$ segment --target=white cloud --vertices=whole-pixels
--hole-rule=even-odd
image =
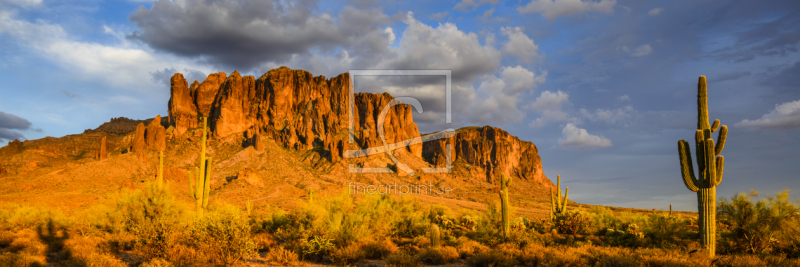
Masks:
[[[646,44],[647,45],[644,45],[640,46],[633,51],[632,56],[637,57],[639,57],[647,55],[651,53],[652,52],[652,48],[651,46]]]
[[[551,21],[559,17],[571,15],[586,12],[602,12],[608,14],[613,13],[613,7],[617,4],[616,0],[602,0],[598,2],[577,0],[533,0],[525,6],[518,7],[517,10],[520,14],[535,13],[541,13],[543,17],[544,17]]]
[[[594,112],[590,112],[586,109],[582,108],[580,110],[581,115],[591,121],[600,121],[604,122],[608,124],[621,124],[626,125],[630,123],[629,120],[636,111],[632,106],[627,106],[623,108],[619,108],[615,110],[605,109],[598,109]]]
[[[800,127],[800,100],[776,105],[775,109],[769,113],[764,115],[759,119],[753,121],[745,119],[740,122],[735,124],[736,127],[763,128],[791,129]]]
[[[501,33],[509,38],[508,42],[503,46],[503,52],[517,57],[527,63],[532,62],[538,55],[538,47],[523,31],[524,29],[520,27],[501,27]]]
[[[492,4],[492,5],[496,4],[500,1],[498,0],[481,0],[477,2],[474,0],[463,0],[457,4],[454,8],[454,9],[458,9],[463,11],[467,11],[467,9],[471,7],[476,8],[484,4]]]
[[[568,102],[569,95],[559,90],[555,93],[548,91],[542,92],[540,96],[536,98],[534,102],[526,106],[527,109],[536,110],[555,110],[560,109],[562,104]]]
[[[568,123],[562,130],[563,137],[558,139],[559,146],[569,149],[587,149],[612,146],[612,142],[608,139],[601,136],[591,135],[584,129],[579,128],[572,123]]]
[[[448,12],[444,11],[446,12],[441,12],[433,14],[429,17],[429,19],[434,20],[440,20],[448,16]]]
[[[621,101],[628,101],[632,99],[626,94],[621,96],[618,99]]]
[[[4,1],[0,1],[0,7],[4,4],[8,4],[25,8],[34,7],[39,6],[42,2],[42,0],[2,0]]]
[[[537,76],[531,71],[519,65],[515,67],[503,67],[502,70],[501,75],[503,79],[508,85],[508,92],[516,95],[516,94],[535,88],[539,84],[544,83],[546,80],[547,71],[543,71],[541,75]]]
[[[649,15],[654,16],[660,14],[662,10],[661,8],[655,8],[651,9],[648,13]]]
[[[152,71],[167,68],[175,68],[182,69],[190,67],[195,68],[194,64],[168,56],[155,56],[150,52],[137,47],[121,38],[122,34],[115,32],[108,27],[104,27],[106,33],[120,38],[120,43],[115,45],[106,45],[97,43],[75,41],[58,25],[41,22],[34,23],[15,19],[13,13],[0,11],[0,34],[7,34],[17,41],[19,45],[31,49],[36,53],[72,72],[77,78],[89,81],[101,81],[115,88],[123,88],[133,90],[142,90],[151,89],[158,86],[147,78]]]
[[[529,127],[534,128],[539,128],[545,126],[551,122],[558,122],[569,121],[578,124],[580,123],[579,119],[571,116],[566,112],[562,110],[562,105],[568,102],[569,96],[568,94],[561,91],[555,93],[548,91],[544,91],[537,97],[533,103],[525,106],[526,109],[535,110],[539,112],[540,116],[529,123]]]

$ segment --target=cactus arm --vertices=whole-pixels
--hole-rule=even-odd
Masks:
[[[550,191],[551,199],[551,209],[550,216],[551,220],[554,220],[555,208],[555,202],[554,191],[551,187]]]
[[[711,132],[716,132],[720,125],[720,120],[718,119],[714,121],[711,127]]]
[[[562,208],[562,212],[566,211],[566,207],[568,202],[568,196],[569,188],[567,187],[565,191],[564,199]]]
[[[715,160],[715,156],[713,152],[714,150],[714,140],[709,137],[706,141],[706,160],[707,164],[706,169],[706,175],[703,182],[704,186],[712,187],[716,182],[716,173]]]
[[[728,130],[727,126],[723,125],[720,130],[719,135],[718,133],[717,143],[715,147],[715,155],[720,155],[723,149],[727,138],[727,134]]]
[[[204,180],[202,178],[198,167],[195,167],[195,197],[194,195],[195,200],[200,200],[202,197],[203,188],[204,184],[203,185]]]
[[[714,185],[715,186],[719,185],[721,182],[723,177],[724,165],[724,157],[720,155],[716,157],[716,175]]]
[[[681,169],[683,180],[687,188],[696,193],[699,189],[699,182],[695,176],[693,168],[693,164],[691,161],[691,154],[690,150],[688,146],[688,142],[683,140],[679,140],[678,144],[679,148],[679,153]]]
[[[210,184],[211,168],[212,158],[208,157],[207,161],[205,179],[205,187],[203,193],[203,206],[204,208],[208,206],[209,195],[210,191]]]
[[[206,137],[207,133],[206,128],[207,119],[205,116],[203,119],[203,127],[201,135],[201,145],[200,143],[201,150],[199,166],[199,170],[203,173],[199,173],[203,176],[200,176],[200,180],[205,180],[206,170],[205,163],[206,165],[206,145],[207,141]],[[202,187],[199,192],[203,192],[203,191]],[[202,193],[200,193],[200,197],[202,197]]]

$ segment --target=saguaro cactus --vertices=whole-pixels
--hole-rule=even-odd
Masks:
[[[163,151],[161,152],[159,152],[159,164],[157,170],[157,184],[159,188],[163,189],[163,166],[164,158]]]
[[[431,246],[434,247],[439,247],[440,243],[440,231],[438,225],[434,224],[431,224],[430,232],[430,236]]]
[[[203,117],[203,128],[201,142],[201,150],[199,167],[195,167],[194,187],[192,190],[192,182],[191,171],[188,172],[190,188],[190,192],[197,203],[197,212],[198,218],[203,217],[204,209],[208,207],[208,202],[210,187],[211,165],[212,161],[211,157],[206,158],[207,132],[207,118]]]
[[[561,194],[560,179],[560,175],[557,175],[557,191],[555,196],[552,187],[551,190],[551,208],[550,217],[551,221],[555,219],[557,215],[565,214],[568,200],[568,193],[569,189],[568,186],[562,200]]]
[[[501,179],[500,181],[501,189],[499,193],[501,200],[501,208],[502,222],[503,232],[504,238],[508,238],[510,230],[510,208],[508,192],[508,188],[512,181],[511,177],[506,178],[505,174],[501,174]]]
[[[710,134],[718,130],[721,121],[715,120],[712,126],[709,121],[707,102],[707,84],[705,76],[700,76],[698,84],[698,123],[695,135],[696,141],[696,153],[699,177],[695,176],[688,142],[683,140],[678,141],[679,154],[682,178],[687,188],[692,191],[697,192],[699,218],[698,223],[700,230],[701,243],[712,257],[715,256],[716,222],[715,218],[716,212],[716,186],[720,184],[723,176],[724,157],[720,155],[724,147],[728,130],[726,125],[721,126],[716,144]]]

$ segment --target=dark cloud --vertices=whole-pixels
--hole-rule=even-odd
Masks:
[[[759,56],[779,56],[784,57],[791,53],[800,51],[798,47],[800,43],[800,11],[795,7],[785,12],[779,17],[773,19],[767,15],[761,16],[755,11],[751,15],[760,16],[761,20],[749,20],[741,26],[742,30],[733,35],[736,40],[732,45],[712,51],[712,54],[720,60],[734,63],[747,62],[753,60]]]
[[[31,124],[28,120],[17,116],[12,114],[5,113],[0,111],[0,128],[12,129],[21,130],[26,130],[30,128]]]
[[[4,128],[0,128],[0,141],[8,141],[16,139],[24,139],[25,137],[21,134],[17,132],[9,130]]]
[[[30,130],[31,122],[26,119],[17,116],[9,113],[0,112],[0,140],[9,141],[15,139],[22,139],[26,138],[19,132],[12,130]],[[35,130],[41,131],[41,129],[33,129]]]
[[[72,92],[65,90],[61,90],[61,93],[65,95],[66,97],[71,98],[77,98],[80,96]]]
[[[719,75],[713,76],[709,76],[708,78],[708,82],[710,83],[726,81],[730,80],[734,80],[751,75],[751,71],[745,71],[741,72],[734,72],[724,73]]]
[[[347,6],[339,12],[338,18],[326,13],[319,12],[316,1],[305,0],[294,3],[255,0],[239,1],[227,0],[215,1],[189,0],[180,4],[165,0],[160,0],[153,3],[150,10],[142,6],[128,18],[139,27],[128,38],[142,41],[155,49],[202,60],[243,71],[248,71],[267,62],[280,62],[288,60],[294,55],[310,53],[312,51],[332,51],[339,47],[346,48],[352,53],[367,54],[382,52],[388,47],[389,34],[385,33],[379,25],[391,23],[390,18],[379,9],[362,10]]]
[[[775,87],[781,91],[798,91],[798,88],[800,88],[800,60],[791,65],[782,69],[779,73],[773,76],[768,78],[764,83],[769,86]]]
[[[151,73],[151,81],[168,86],[170,86],[170,82],[171,78],[174,74],[180,72],[173,68],[166,68],[162,70],[157,70]],[[185,69],[181,73],[190,85],[195,80],[201,82],[208,76],[202,72],[196,70],[190,69]]]

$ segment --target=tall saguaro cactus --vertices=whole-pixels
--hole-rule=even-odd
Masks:
[[[566,191],[564,195],[563,200],[561,196],[562,192],[560,188],[560,175],[557,175],[557,191],[555,196],[552,187],[551,190],[551,208],[550,217],[551,221],[555,219],[557,215],[565,214],[566,210],[567,203],[568,197],[568,192],[570,188],[566,187]]]
[[[501,174],[501,178],[500,182],[501,188],[500,192],[501,204],[502,225],[504,238],[508,238],[510,229],[510,208],[508,192],[508,188],[512,181],[511,177],[506,178],[505,174]]]
[[[707,102],[707,84],[705,76],[700,76],[698,84],[698,123],[695,135],[696,143],[695,143],[698,171],[699,177],[696,177],[694,172],[691,153],[688,142],[683,140],[678,141],[679,154],[682,178],[687,188],[692,191],[697,192],[699,218],[698,223],[700,230],[701,243],[712,257],[715,256],[716,226],[716,186],[720,184],[723,176],[724,157],[720,155],[724,147],[728,130],[726,125],[721,126],[716,144],[710,135],[720,127],[720,121],[716,120],[710,125],[709,120]]]
[[[190,186],[190,193],[197,203],[197,212],[198,218],[203,217],[204,209],[208,207],[208,202],[210,187],[211,165],[212,161],[211,157],[206,158],[207,132],[207,118],[203,117],[203,128],[201,142],[201,150],[199,167],[195,167],[194,187],[192,183],[191,171],[188,171],[189,182]]]

